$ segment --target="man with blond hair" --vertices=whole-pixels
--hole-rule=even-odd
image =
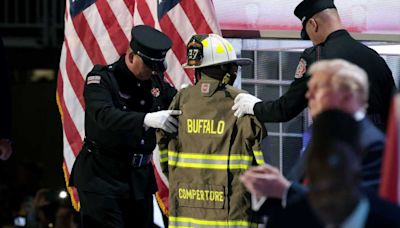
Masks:
[[[384,134],[366,118],[365,111],[367,107],[368,93],[368,79],[365,71],[355,65],[343,60],[336,59],[332,60],[324,60],[317,62],[310,67],[309,71],[311,78],[308,84],[308,89],[306,96],[312,118],[314,118],[324,111],[331,109],[339,110],[350,114],[357,120],[360,125],[360,146],[363,152],[362,157],[361,185],[371,191],[376,192],[379,185],[380,170],[382,153],[384,145]],[[286,178],[275,168],[271,166],[258,166],[247,171],[241,178],[242,181],[249,191],[258,196],[281,199],[282,207],[288,207],[293,202],[305,196],[306,188],[300,184],[304,181],[304,163],[307,156],[308,148],[305,153],[294,167]],[[344,130],[338,129],[342,126],[337,122],[337,131],[329,131],[330,137],[336,137],[340,139]],[[268,200],[262,209],[269,211]],[[310,144],[312,144],[314,138],[312,135]]]

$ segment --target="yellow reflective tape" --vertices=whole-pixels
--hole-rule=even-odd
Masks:
[[[169,154],[168,153],[168,150],[166,149],[158,151],[160,152],[160,156],[165,155]]]
[[[168,157],[163,157],[165,158],[160,158],[160,163],[163,163],[168,162]]]
[[[226,43],[227,49],[229,52],[233,51],[233,49],[232,45],[228,42]]]
[[[216,47],[216,53],[224,53],[225,51],[224,47],[220,44],[219,43]]]
[[[265,162],[263,159],[256,159],[256,161],[258,165],[262,165],[266,163]]]
[[[254,226],[257,224],[244,220],[208,220],[198,219],[186,217],[177,217],[169,216],[169,221],[172,222],[178,222],[191,223],[200,225],[219,226],[243,226],[247,227]]]
[[[195,168],[214,169],[248,169],[250,165],[246,164],[229,164],[229,166],[228,168],[228,164],[210,164],[194,163],[182,162],[170,160],[169,159],[168,164],[171,166],[181,167],[190,168]]]
[[[259,150],[254,150],[253,153],[255,156],[263,156],[263,152]]]
[[[209,45],[207,38],[206,40],[205,38],[202,42],[203,46],[206,47]]]
[[[240,160],[251,161],[253,160],[253,156],[245,155],[224,155],[204,154],[184,153],[181,152],[179,153],[172,151],[168,151],[168,156],[173,157],[185,158],[194,159],[198,159],[217,160],[221,160],[225,161],[230,160]]]

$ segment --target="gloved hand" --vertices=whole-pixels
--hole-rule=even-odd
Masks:
[[[180,115],[182,112],[179,110],[162,110],[164,111],[159,111],[146,114],[144,120],[144,125],[148,127],[164,129],[163,130],[170,133],[173,133],[177,131],[178,121],[172,116],[176,115]]]
[[[254,105],[259,102],[261,102],[262,101],[258,98],[252,95],[244,93],[239,93],[234,100],[234,104],[231,109],[235,111],[234,115],[239,118],[246,114],[249,114],[254,115]]]

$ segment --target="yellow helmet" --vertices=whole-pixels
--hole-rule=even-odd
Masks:
[[[193,35],[187,45],[187,62],[181,66],[185,68],[199,68],[216,65],[221,65],[231,63],[235,63],[239,65],[247,65],[252,63],[252,60],[248,58],[237,58],[236,53],[231,43],[227,40],[216,34],[209,34],[207,35]]]

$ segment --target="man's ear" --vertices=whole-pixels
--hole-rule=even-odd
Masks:
[[[135,53],[131,52],[129,54],[129,60],[132,64],[134,58],[134,54]]]
[[[318,32],[319,27],[317,22],[314,18],[310,18],[312,19],[309,19],[309,23],[311,24],[312,28],[314,31],[314,32]]]

